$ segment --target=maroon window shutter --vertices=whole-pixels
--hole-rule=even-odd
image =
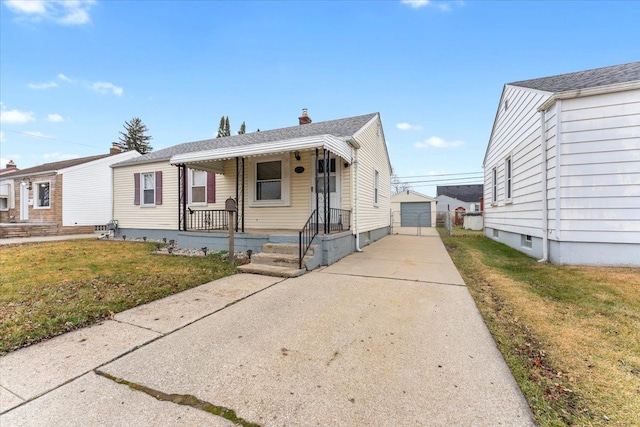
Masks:
[[[160,171],[156,171],[155,176],[155,199],[156,197],[155,204],[158,205],[162,205],[162,172]]]
[[[185,179],[186,194],[185,195],[188,204],[192,203],[191,202],[191,194],[190,181],[189,179],[191,175],[191,169],[186,168],[186,171],[184,179]]]
[[[207,174],[207,203],[214,203],[216,202],[215,195],[216,197],[216,192],[215,183],[216,185],[215,173],[209,172]]]
[[[134,173],[134,205],[140,205],[140,173]]]

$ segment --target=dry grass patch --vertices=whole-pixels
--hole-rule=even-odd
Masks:
[[[640,412],[640,268],[569,267],[543,264],[503,245],[483,237],[451,237],[443,240],[475,299],[504,356],[533,410],[539,424],[545,426],[577,425],[586,426],[613,425],[620,426],[637,425]]]
[[[85,240],[39,243],[0,248],[0,354],[10,351],[109,317],[116,313],[233,273],[235,269],[217,257],[186,257],[154,255],[155,243]]]

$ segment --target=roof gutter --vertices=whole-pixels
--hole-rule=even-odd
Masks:
[[[624,91],[640,89],[640,81],[634,81],[630,82],[620,83],[615,84],[567,91],[555,93],[537,108],[539,112],[548,110],[557,100],[577,98],[586,96],[590,96],[608,93],[620,92]]]

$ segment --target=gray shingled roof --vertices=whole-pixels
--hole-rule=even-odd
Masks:
[[[31,168],[21,169],[15,172],[2,174],[2,179],[18,176],[24,176],[49,172],[54,172],[63,169],[89,162],[110,156],[112,154],[103,154],[94,156],[73,159],[69,160],[47,163],[32,167]]]
[[[138,157],[114,164],[113,167],[167,160],[176,155],[207,150],[215,148],[234,147],[273,142],[328,134],[340,138],[352,136],[378,113],[371,114],[289,127],[212,139],[184,143],[149,153]]]
[[[479,201],[483,196],[483,187],[482,183],[477,185],[468,185],[446,186],[437,186],[437,196],[443,195],[457,199],[466,202],[470,202],[474,203]]]
[[[571,90],[575,90],[636,81],[640,81],[640,62],[634,62],[632,63],[624,64],[558,75],[509,83],[509,85],[519,86],[534,89],[555,93]]]

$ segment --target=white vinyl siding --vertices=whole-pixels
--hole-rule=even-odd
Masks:
[[[358,232],[365,232],[390,226],[391,198],[391,172],[386,148],[383,135],[378,117],[365,126],[356,138],[361,147],[358,151],[358,166],[350,166],[350,170],[357,168],[359,200],[353,202],[358,204]],[[376,204],[374,199],[375,195],[373,190],[375,186],[374,180],[376,169],[379,173],[378,192],[378,200]],[[351,191],[354,191],[355,183],[352,176]],[[347,205],[343,203],[345,210]]]
[[[499,229],[516,233],[541,237],[541,213],[542,205],[541,182],[541,167],[540,118],[537,107],[549,98],[550,94],[543,92],[506,85],[503,92],[501,106],[508,98],[508,109],[500,108],[497,115],[485,159],[485,199],[492,201],[485,206],[485,227]],[[507,166],[510,162],[512,178],[508,179]],[[509,195],[508,182],[512,187]]]
[[[604,94],[557,100],[545,113],[545,128],[547,171],[547,195],[541,193],[542,162],[543,158],[540,142],[540,114],[536,109],[549,97],[543,92],[506,85],[502,98],[509,97],[509,110],[499,109],[485,159],[485,197],[492,196],[492,170],[496,167],[498,178],[498,204],[485,207],[485,226],[490,229],[497,229],[534,238],[542,237],[542,217],[543,197],[547,197],[548,211],[548,235],[551,241],[601,243],[640,243],[640,137],[640,90],[636,89]],[[512,164],[512,204],[505,204],[507,193],[504,159],[510,156]]]
[[[112,219],[113,207],[113,189],[112,164],[141,156],[136,151],[129,151],[68,168],[58,171],[62,177],[62,226],[86,226],[105,225]]]
[[[563,100],[560,124],[561,132],[560,167],[558,175],[561,216],[558,221],[558,233],[563,241],[592,242],[640,243],[640,154],[640,90],[636,90]]]
[[[113,168],[114,205],[113,219],[118,220],[120,228],[159,229],[178,230],[178,168],[169,164],[168,161],[160,161],[156,163],[138,164]],[[134,204],[134,173],[144,174],[151,171],[162,172],[162,204],[156,204],[154,209],[150,209]],[[140,204],[143,201],[141,197]]]

